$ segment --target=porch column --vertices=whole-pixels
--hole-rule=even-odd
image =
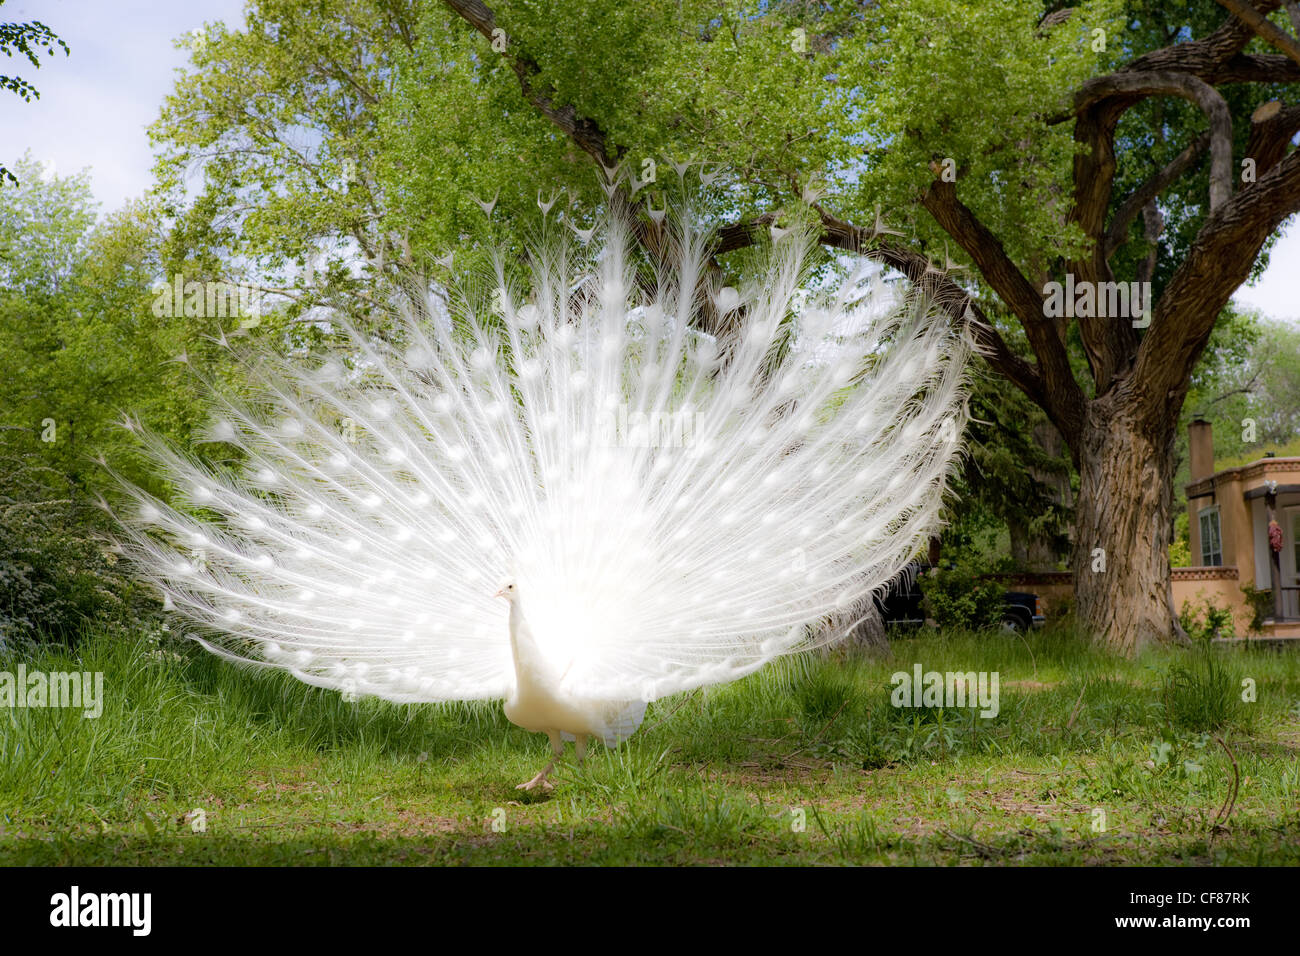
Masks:
[[[1271,543],[1268,542],[1271,587],[1273,598],[1273,620],[1280,623],[1283,619],[1280,561],[1280,552],[1273,549]],[[1269,491],[1265,495],[1266,514],[1265,518],[1266,538],[1267,540],[1267,530],[1276,519],[1276,493]]]

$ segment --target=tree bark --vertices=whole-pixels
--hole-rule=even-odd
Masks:
[[[1131,656],[1149,644],[1179,639],[1176,628],[1171,634],[1170,570],[1168,552],[1173,480],[1175,416],[1141,416],[1132,403],[1112,394],[1091,402],[1084,428],[1075,529],[1074,586],[1078,616],[1112,649]]]

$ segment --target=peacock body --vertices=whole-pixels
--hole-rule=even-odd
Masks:
[[[648,702],[692,688],[738,679],[778,657],[839,638],[857,622],[874,592],[896,575],[933,534],[964,421],[967,338],[926,301],[892,296],[877,277],[859,268],[829,290],[808,295],[807,244],[796,233],[775,242],[748,285],[707,291],[718,335],[699,331],[708,237],[677,226],[667,263],[652,274],[629,253],[626,229],[614,222],[592,256],[573,246],[546,246],[535,256],[527,289],[513,289],[501,271],[491,306],[462,295],[405,301],[382,340],[332,318],[348,344],[322,362],[262,355],[246,363],[252,397],[217,395],[210,439],[238,449],[239,469],[220,469],[141,431],[146,447],[177,493],[170,504],[129,485],[123,546],[205,648],[235,660],[282,668],[308,684],[401,702],[503,699],[509,720],[559,740],[595,736],[612,746],[637,728]]]

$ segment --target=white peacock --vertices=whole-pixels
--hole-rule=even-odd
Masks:
[[[123,547],[204,647],[226,657],[280,667],[309,684],[405,703],[504,698],[507,718],[528,730],[547,733],[557,758],[570,737],[581,760],[589,737],[613,746],[638,728],[648,703],[696,687],[735,680],[782,656],[839,638],[855,624],[870,600],[934,534],[965,418],[968,337],[926,301],[892,295],[867,267],[855,268],[832,289],[808,295],[806,241],[796,232],[777,241],[742,288],[713,290],[713,309],[740,330],[721,340],[699,331],[707,238],[677,224],[669,266],[638,282],[625,226],[613,222],[594,256],[553,248],[534,259],[527,299],[501,284],[494,309],[432,296],[400,308],[383,341],[331,318],[349,345],[322,363],[264,355],[246,365],[253,399],[214,396],[216,423],[209,438],[239,449],[242,472],[221,471],[141,430],[145,445],[178,496],[170,505],[130,485]],[[522,788],[547,787],[554,761]]]

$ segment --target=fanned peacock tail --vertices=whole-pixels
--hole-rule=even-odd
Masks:
[[[672,253],[647,284],[622,222],[610,222],[596,256],[550,244],[534,257],[526,295],[502,283],[491,309],[460,295],[405,300],[382,340],[332,318],[347,346],[313,364],[261,354],[246,361],[252,398],[216,397],[211,439],[239,449],[240,469],[222,471],[141,430],[149,454],[178,494],[170,505],[128,485],[122,546],[206,647],[228,657],[280,667],[311,684],[402,702],[507,697],[514,682],[505,606],[492,595],[503,576],[515,579],[534,637],[575,698],[646,701],[750,673],[774,658],[843,636],[870,599],[936,533],[942,498],[964,423],[969,339],[929,302],[890,294],[878,278],[859,269],[831,291],[805,297],[808,243],[795,232],[775,242],[752,281],[740,289],[711,289],[713,313],[738,331],[721,339],[699,331],[707,244],[683,220],[670,233]]]

